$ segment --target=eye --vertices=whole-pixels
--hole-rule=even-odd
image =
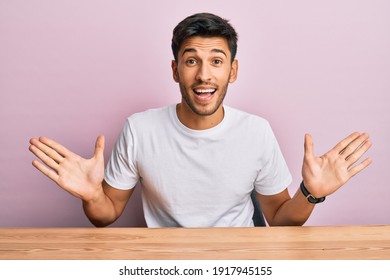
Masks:
[[[213,62],[214,65],[220,65],[224,62],[220,59],[214,59]]]
[[[187,65],[194,65],[198,62],[194,59],[188,59],[186,62]]]

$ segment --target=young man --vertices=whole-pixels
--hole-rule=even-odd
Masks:
[[[117,141],[105,171],[103,158],[104,136],[99,136],[96,142],[95,153],[91,159],[86,160],[71,152],[57,142],[44,137],[30,140],[30,149],[44,164],[34,159],[33,165],[65,190],[82,200],[85,213],[95,226],[106,226],[115,221],[121,214],[137,183],[141,184],[145,219],[149,227],[182,227],[252,226],[253,206],[250,197],[251,191],[255,189],[265,217],[269,225],[302,225],[310,215],[316,203],[324,201],[324,197],[334,192],[353,176],[368,166],[372,161],[368,159],[354,165],[370,147],[371,143],[366,133],[352,133],[322,157],[314,157],[312,138],[309,134],[305,136],[305,154],[302,170],[303,182],[292,199],[286,187],[291,183],[291,177],[271,128],[266,120],[222,105],[229,84],[237,79],[238,62],[235,58],[237,47],[237,33],[226,20],[211,14],[204,13],[193,15],[180,22],[173,32],[172,47],[174,58],[171,65],[174,79],[179,85],[182,98],[179,104],[135,114],[128,119]]]

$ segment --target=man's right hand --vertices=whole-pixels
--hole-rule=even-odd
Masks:
[[[53,140],[45,137],[35,138],[31,138],[29,150],[41,161],[35,160],[31,164],[56,183],[62,188],[74,196],[79,198],[86,202],[94,201],[100,197],[103,193],[102,185],[104,174],[104,136],[102,135],[97,138],[93,157],[89,159],[85,159],[70,151],[60,144]]]

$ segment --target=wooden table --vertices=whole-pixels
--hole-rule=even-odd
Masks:
[[[390,225],[381,226],[291,227],[222,228],[200,228],[194,229],[172,228],[155,229],[139,228],[0,228],[0,260],[40,260],[44,259],[65,260],[84,260],[114,259],[119,260],[139,259],[146,260],[151,259],[180,260],[203,259],[215,260],[220,259],[239,259],[243,260],[258,259],[276,260],[285,259],[327,259],[331,260],[354,259],[390,259]]]

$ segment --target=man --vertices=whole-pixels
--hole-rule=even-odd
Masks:
[[[174,79],[179,85],[182,98],[179,104],[135,114],[128,119],[117,141],[105,171],[103,158],[104,136],[98,137],[93,158],[87,160],[80,157],[53,140],[44,137],[30,140],[30,149],[44,164],[34,159],[33,165],[65,190],[82,200],[84,210],[91,222],[97,226],[108,226],[120,216],[137,183],[141,184],[145,219],[149,227],[178,227],[253,226],[252,218],[253,210],[250,194],[254,188],[268,225],[302,225],[308,219],[316,203],[323,201],[325,197],[333,193],[352,177],[370,164],[370,158],[355,164],[370,147],[371,143],[366,133],[352,133],[322,157],[314,157],[312,137],[305,134],[305,153],[302,170],[303,181],[295,195],[291,198],[286,187],[291,183],[291,177],[271,128],[265,119],[222,105],[229,84],[237,80],[238,62],[235,58],[237,47],[237,33],[227,21],[215,15],[204,13],[193,15],[180,22],[173,32],[172,47],[174,58],[171,65]]]

